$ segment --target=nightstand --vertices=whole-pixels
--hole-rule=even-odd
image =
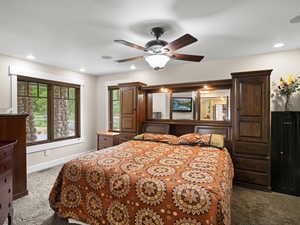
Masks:
[[[105,148],[114,146],[119,144],[119,138],[120,134],[115,132],[97,132],[97,150],[99,150]]]

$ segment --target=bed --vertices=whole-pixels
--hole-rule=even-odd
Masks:
[[[110,148],[88,154],[65,164],[61,170],[51,191],[49,199],[51,208],[61,217],[74,219],[92,225],[106,224],[119,225],[226,225],[231,225],[230,210],[230,202],[233,174],[233,168],[230,155],[227,150],[208,146],[204,147],[184,145],[176,145],[159,142],[139,140],[132,140]],[[199,126],[197,132],[204,131]]]

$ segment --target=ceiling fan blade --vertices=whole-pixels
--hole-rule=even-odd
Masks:
[[[199,62],[204,58],[204,56],[190,55],[185,54],[181,54],[173,53],[175,54],[171,54],[170,57],[177,60],[182,60],[186,61]]]
[[[146,49],[143,47],[130,42],[123,40],[114,40],[114,42],[118,43],[131,47],[136,48],[136,49],[144,51]]]
[[[299,15],[295,17],[290,20],[290,23],[300,23],[300,15]]]
[[[164,46],[164,49],[168,49],[172,52],[176,51],[176,50],[184,47],[193,43],[197,41],[197,39],[191,35],[190,34],[186,34],[181,37],[169,43],[168,45]]]
[[[116,60],[116,62],[121,63],[135,60],[139,60],[144,58],[144,56],[137,56],[139,57],[134,57],[118,60]]]

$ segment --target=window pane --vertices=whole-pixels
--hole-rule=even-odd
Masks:
[[[226,90],[220,90],[204,91],[200,91],[200,97],[201,101],[200,108],[200,119],[203,120],[208,120],[223,121],[230,120],[230,90],[228,89]]]
[[[113,128],[112,126],[113,130],[117,130],[120,129],[120,116],[113,116],[112,120],[113,118]]]
[[[33,121],[35,129],[36,139],[36,141],[40,141],[47,140],[47,99],[45,98],[33,98]]]
[[[45,84],[39,84],[39,97],[47,97],[47,85]]]
[[[69,88],[69,99],[75,99],[75,88]]]
[[[58,86],[54,86],[54,98],[60,98],[61,97],[60,94],[60,87]]]
[[[54,137],[55,139],[68,137],[75,136],[76,123],[75,118],[75,100],[71,100],[55,99],[54,102]]]
[[[120,112],[120,102],[118,101],[113,101],[113,115],[121,113]]]
[[[18,96],[27,96],[27,82],[19,81],[18,82]]]
[[[68,97],[68,88],[64,87],[61,87],[61,98],[63,98],[67,99]]]
[[[31,96],[35,96],[35,98],[38,94],[38,84],[36,83],[29,83],[28,93],[29,91],[28,95]]]
[[[47,110],[48,105],[47,98],[25,97],[18,97],[18,112],[21,113],[28,113],[29,115],[27,118],[26,122],[27,142],[30,143],[47,140],[48,139],[47,128],[47,114],[48,108]]]
[[[112,100],[119,100],[120,96],[120,92],[119,89],[113,89],[112,92]]]

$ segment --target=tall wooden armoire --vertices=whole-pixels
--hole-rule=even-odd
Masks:
[[[232,73],[233,83],[234,102],[233,103],[233,128],[234,132],[233,139],[233,159],[235,166],[235,179],[236,183],[252,188],[264,190],[270,190],[271,188],[270,182],[271,178],[270,169],[270,117],[270,77],[272,70],[265,70],[261,71],[256,71],[236,73]]]
[[[141,129],[141,125],[145,118],[145,103],[144,105],[145,98],[145,94],[141,91],[141,87],[145,86],[145,84],[138,82],[134,82],[130,83],[123,83],[118,85],[120,89],[121,111],[121,127],[120,142],[124,142],[129,140],[133,138]]]
[[[17,142],[13,154],[13,196],[14,200],[24,196],[28,194],[27,185],[27,173],[26,150],[26,119],[27,115],[25,114],[19,115],[21,114],[0,114],[0,141],[12,141],[16,140]]]

